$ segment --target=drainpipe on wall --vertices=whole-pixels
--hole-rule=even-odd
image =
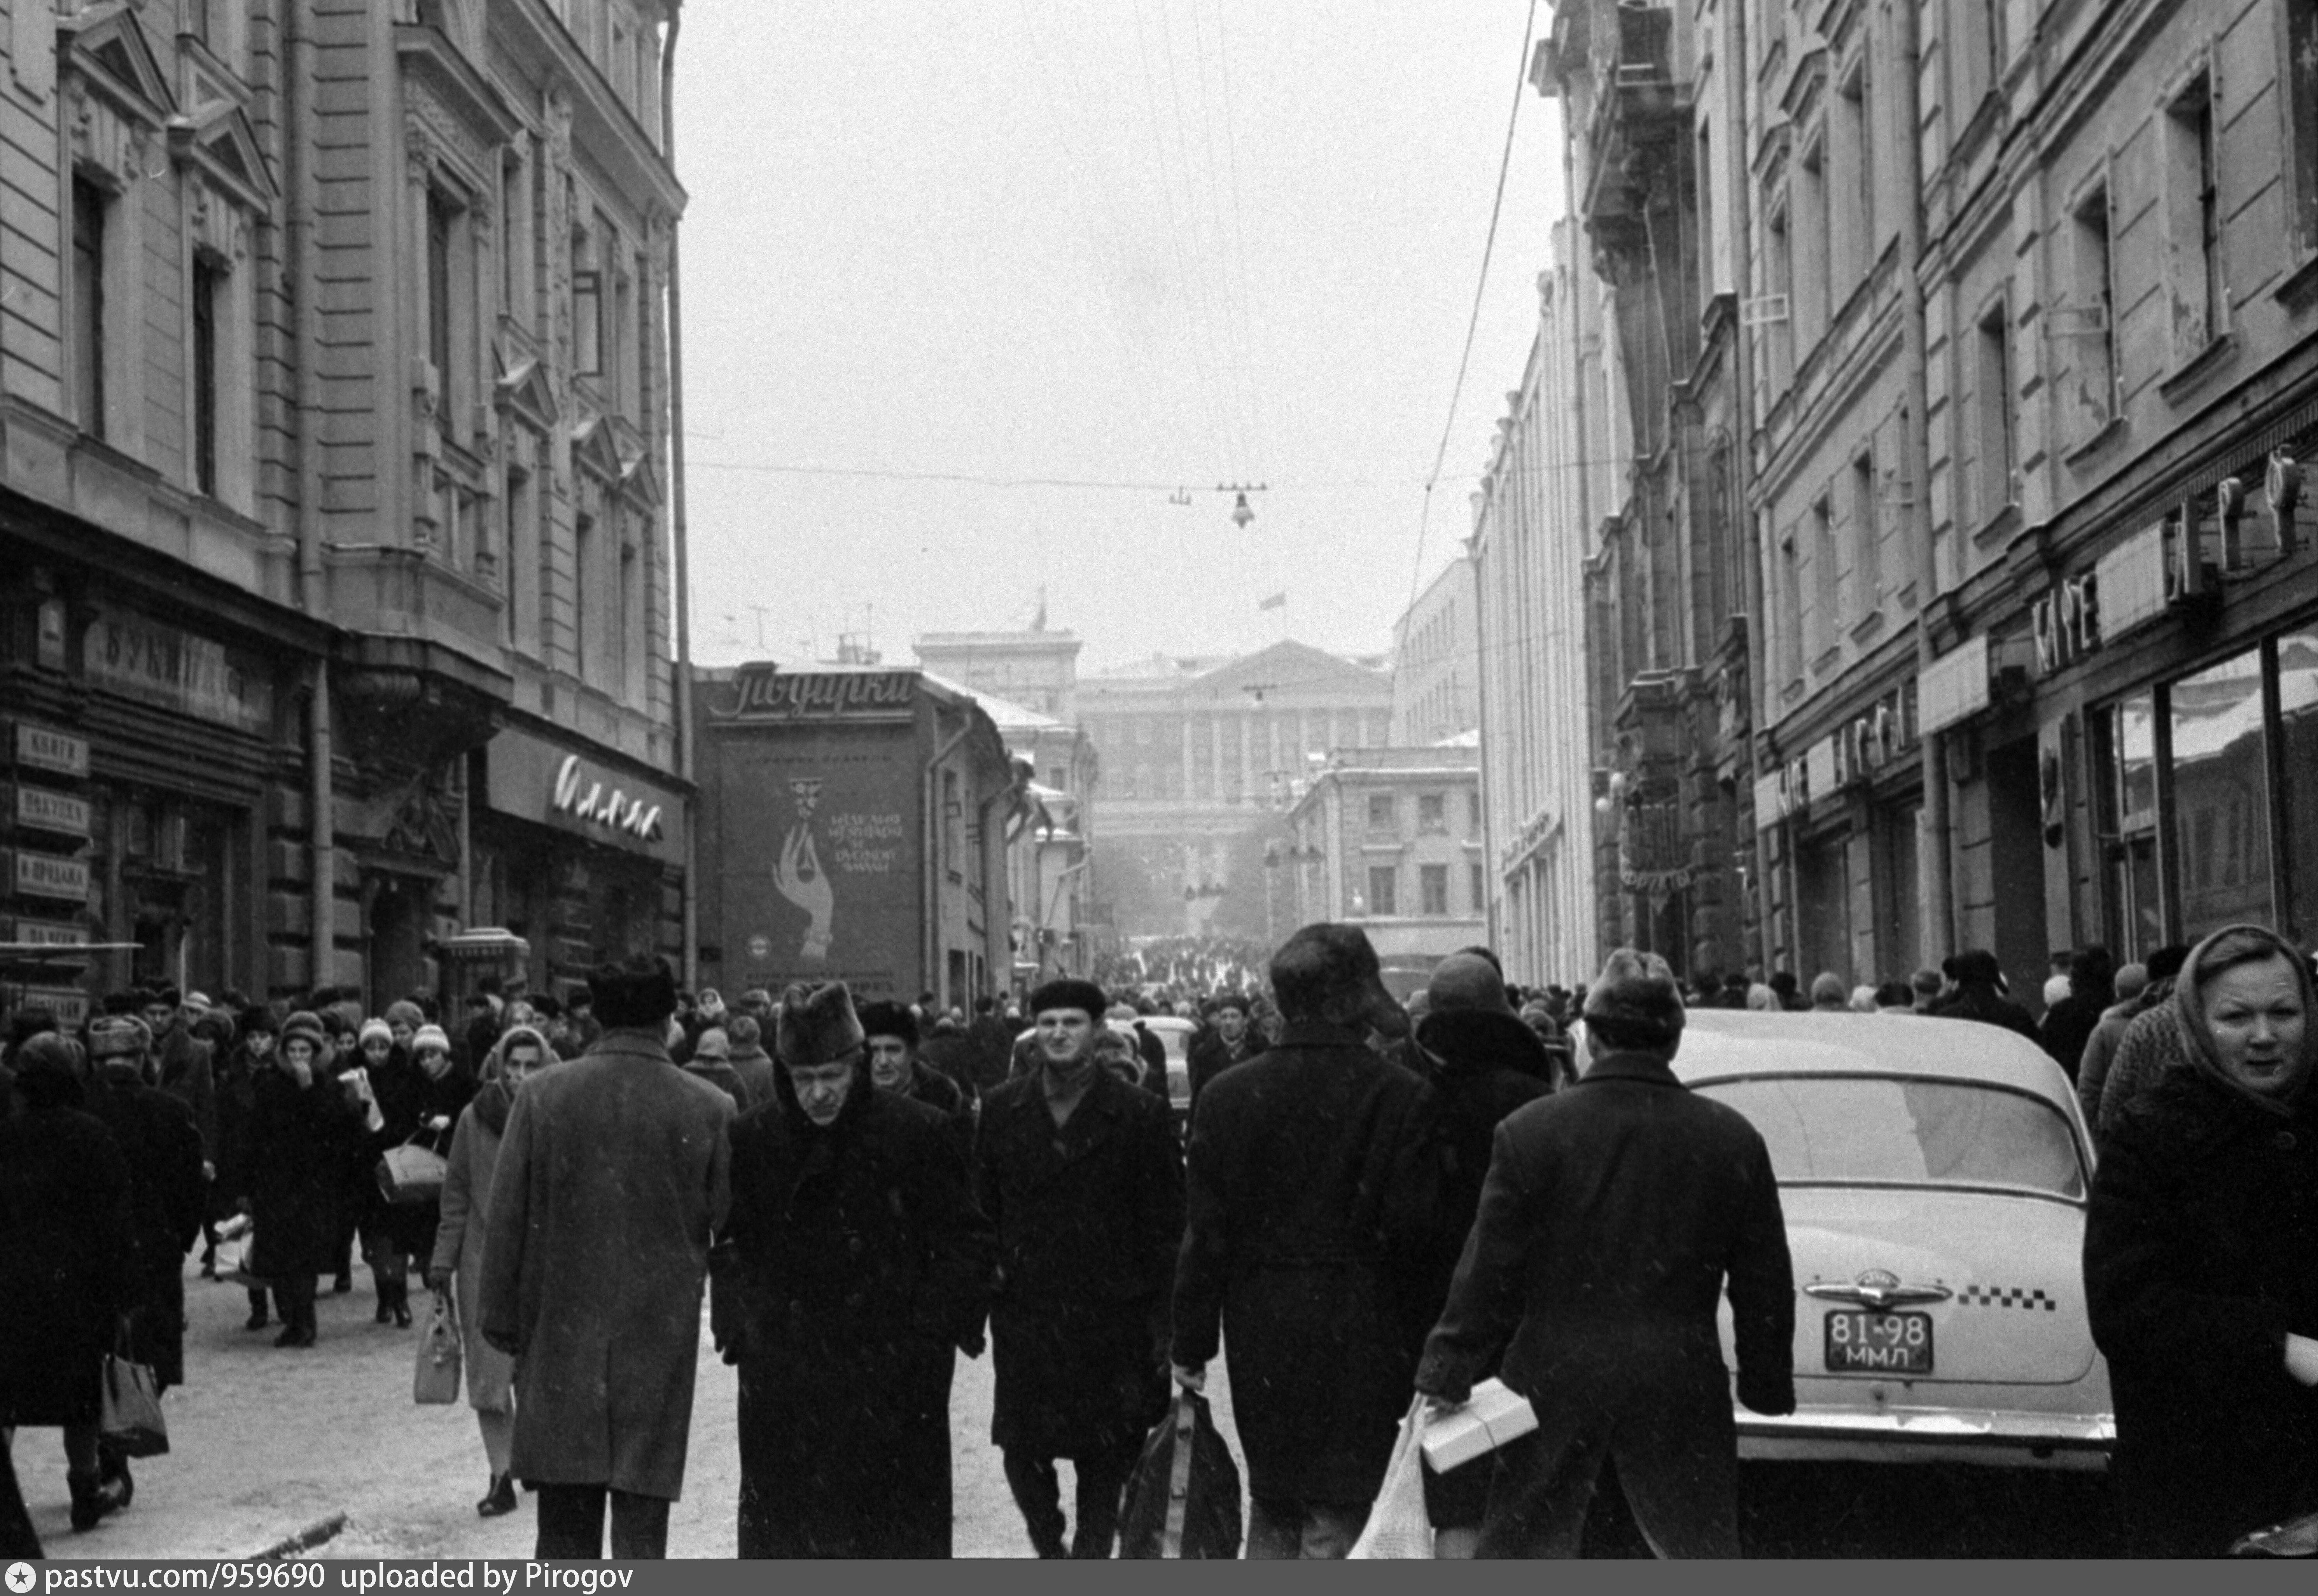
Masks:
[[[1751,84],[1745,4],[1728,7],[1730,33],[1728,58],[1736,68],[1730,82],[1731,133],[1724,141],[1731,186],[1735,267],[1742,289],[1740,326],[1735,346],[1739,435],[1735,443],[1730,500],[1741,521],[1740,547],[1746,589],[1748,693],[1748,735],[1743,767],[1750,785],[1760,774],[1758,763],[1768,717],[1766,604],[1760,524],[1750,505],[1755,424],[1754,339],[1744,318],[1745,288],[1752,285],[1749,251],[1752,239],[1748,101]],[[1761,847],[1762,817],[1756,815],[1753,833],[1744,845],[1754,859],[1752,884],[1757,919],[1756,955],[1765,977],[1774,965],[1774,892]]]
[[[286,22],[283,165],[289,211],[285,244],[285,270],[292,311],[298,591],[301,608],[310,618],[328,622],[320,516],[321,486],[318,363],[319,344],[314,282],[314,53],[310,11],[313,0],[287,0],[283,12]],[[336,865],[330,663],[326,650],[315,660],[308,711],[308,820],[310,837],[310,988],[332,982],[336,961]]]
[[[1928,618],[1939,581],[1928,490],[1928,395],[1926,306],[1922,273],[1924,252],[1923,179],[1918,92],[1920,24],[1916,0],[1903,0],[1894,7],[1898,69],[1890,76],[1899,85],[1903,169],[1900,182],[1902,330],[1908,415],[1901,431],[1907,488],[1908,530],[1917,553],[1916,663],[1918,683],[1936,659]],[[1923,787],[1918,847],[1921,956],[1927,964],[1955,949],[1950,848],[1949,799],[1943,735],[1934,731],[1918,737]]]
[[[669,509],[676,653],[674,705],[677,773],[687,785],[695,780],[688,580],[688,545],[686,490],[679,238],[681,219],[670,219],[666,290],[669,382]],[[696,988],[698,982],[698,887],[697,802],[687,811],[684,845],[684,880],[681,891],[681,958],[685,985]],[[674,166],[673,76],[681,9],[671,4],[660,63],[661,155],[672,172]]]

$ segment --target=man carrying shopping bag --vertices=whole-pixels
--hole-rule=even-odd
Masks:
[[[1498,1126],[1478,1215],[1415,1383],[1444,1411],[1465,1402],[1477,1375],[1501,1349],[1503,1384],[1532,1402],[1538,1429],[1499,1449],[1478,1556],[1575,1556],[1595,1484],[1606,1459],[1650,1546],[1662,1556],[1737,1556],[1735,1433],[1715,1315],[1726,1286],[1734,1315],[1738,1400],[1765,1415],[1792,1412],[1793,1283],[1781,1205],[1763,1139],[1738,1112],[1690,1093],[1671,1073],[1685,1018],[1679,990],[1662,957],[1617,949],[1586,1000],[1587,1071],[1573,1088],[1519,1109]]]

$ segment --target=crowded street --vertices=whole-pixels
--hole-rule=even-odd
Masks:
[[[526,1563],[541,1584],[595,1591],[600,1565],[785,1561],[2318,1557],[2318,0],[0,0],[0,1596],[40,1596],[39,1560],[373,1565]]]
[[[529,1511],[479,1521],[472,1509],[483,1466],[463,1408],[416,1406],[409,1400],[413,1333],[372,1324],[367,1289],[325,1305],[322,1336],[310,1359],[284,1368],[261,1335],[243,1330],[242,1294],[223,1284],[188,1284],[190,1385],[168,1396],[173,1454],[138,1465],[135,1504],[85,1536],[67,1534],[61,1458],[49,1438],[27,1436],[17,1449],[35,1522],[55,1558],[226,1558],[253,1555],[343,1515],[346,1522],[301,1556],[351,1559],[525,1558],[532,1547]],[[2104,1479],[1964,1468],[1876,1468],[1767,1465],[1742,1473],[1742,1532],[1750,1556],[2114,1556],[2121,1550],[2115,1502]],[[1022,1558],[1031,1550],[989,1437],[990,1363],[960,1358],[951,1411],[957,1556]],[[669,1526],[671,1557],[731,1557],[736,1481],[733,1371],[713,1357],[704,1331],[689,1475]],[[1630,1522],[1605,1513],[1595,1554],[1644,1556]],[[1218,1426],[1235,1447],[1226,1367],[1213,1389]]]

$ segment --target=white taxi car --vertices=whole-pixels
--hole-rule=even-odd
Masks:
[[[1889,1015],[1692,1010],[1673,1070],[1694,1090],[1740,1111],[1764,1136],[1780,1188],[1798,1294],[1794,1363],[1797,1412],[1772,1419],[1736,1406],[1741,1458],[1968,1462],[2059,1468],[2104,1468],[2116,1435],[2107,1368],[2089,1335],[2080,1260],[2093,1156],[2073,1092],[2062,1071],[2034,1043],[2002,1028],[1967,1021]],[[1731,1356],[1728,1303],[1722,1309],[1726,1359]]]

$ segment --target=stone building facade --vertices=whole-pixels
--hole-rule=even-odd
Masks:
[[[679,944],[687,813],[672,668],[667,294],[672,233],[684,202],[664,145],[676,6],[655,0],[7,0],[0,27],[0,141],[10,165],[0,254],[0,666],[14,739],[61,750],[69,777],[12,751],[17,784],[63,794],[74,829],[12,833],[14,851],[79,860],[69,895],[14,897],[16,929],[138,946],[87,960],[73,984],[84,991],[150,979],[287,995],[323,982],[360,984],[372,1002],[439,982],[434,944],[463,926],[506,924],[530,941],[534,985],[563,984],[601,955]]]

